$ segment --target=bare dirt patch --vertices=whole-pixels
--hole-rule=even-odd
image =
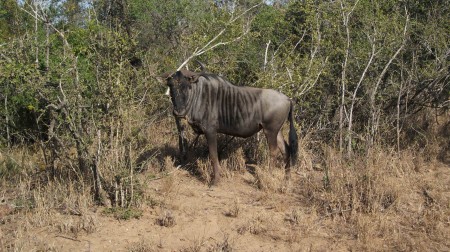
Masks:
[[[412,249],[444,251],[450,249],[449,205],[450,201],[450,168],[444,165],[439,164],[423,168],[423,172],[412,175],[405,175],[407,179],[398,178],[397,183],[405,183],[407,190],[397,190],[385,210],[375,211],[358,211],[354,208],[338,209],[326,194],[331,192],[319,189],[323,183],[323,172],[313,170],[293,174],[290,191],[260,190],[256,177],[248,172],[236,174],[231,178],[224,179],[219,186],[211,188],[190,173],[181,169],[175,170],[165,177],[149,181],[146,193],[153,203],[141,206],[142,214],[138,219],[120,220],[104,213],[102,208],[90,209],[79,214],[55,212],[51,216],[54,221],[40,227],[31,224],[30,219],[37,218],[36,214],[6,211],[7,207],[2,207],[1,246],[7,250],[30,251],[34,250],[53,251],[309,251],[382,250],[408,250]]]

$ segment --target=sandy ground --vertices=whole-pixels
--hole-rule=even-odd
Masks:
[[[149,192],[161,205],[153,207],[145,207],[142,218],[127,220],[117,220],[111,216],[105,216],[99,208],[90,213],[98,224],[94,232],[89,234],[82,232],[76,235],[60,233],[53,226],[29,231],[28,235],[30,240],[23,250],[38,250],[42,248],[59,251],[128,251],[133,250],[180,251],[311,251],[346,250],[351,241],[343,243],[330,235],[324,226],[327,220],[303,213],[302,217],[313,226],[306,227],[288,216],[301,206],[295,191],[300,175],[294,174],[292,192],[282,193],[264,192],[252,185],[253,177],[250,173],[236,174],[233,178],[223,179],[219,186],[211,188],[180,168],[169,177],[149,182]],[[158,220],[165,219],[174,222],[162,227]]]
[[[267,192],[257,188],[253,183],[254,179],[253,175],[247,172],[235,172],[231,178],[224,178],[219,186],[211,188],[184,170],[180,169],[172,172],[169,176],[148,182],[147,194],[156,202],[155,206],[144,206],[142,218],[127,220],[118,220],[103,213],[101,207],[84,214],[95,221],[95,230],[90,233],[83,231],[75,233],[61,232],[61,228],[53,226],[23,230],[20,235],[23,241],[21,246],[16,245],[5,250],[40,251],[352,251],[364,248],[361,243],[373,242],[370,250],[385,250],[383,238],[375,237],[363,240],[347,227],[335,228],[341,222],[319,214],[306,203],[307,199],[300,192],[304,186],[304,174],[294,172],[289,192]],[[423,179],[433,181],[438,176],[444,184],[450,181],[450,171],[449,166],[444,165],[426,173]],[[1,234],[4,240],[12,236],[11,232],[16,232],[10,225],[18,223],[21,217],[18,213],[15,221],[3,222]],[[450,248],[449,241],[438,241],[432,248],[444,251]],[[61,215],[54,218],[75,220],[84,216]],[[449,191],[443,191],[440,197],[447,202],[450,198]],[[450,232],[449,223],[442,223],[444,232]],[[314,174],[320,180],[322,173],[315,171],[307,171]],[[410,191],[411,194],[420,195],[420,191]],[[410,232],[420,235],[422,231]],[[422,197],[417,196],[421,203]]]

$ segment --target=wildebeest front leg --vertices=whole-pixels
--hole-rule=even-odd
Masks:
[[[181,123],[181,121],[179,118],[175,118],[177,128],[178,132],[179,148],[181,157],[181,161],[183,162],[187,160],[187,140],[184,135],[184,127]]]
[[[217,133],[215,132],[206,132],[205,136],[206,136],[207,141],[209,150],[209,155],[211,162],[212,167],[213,165],[213,177],[214,175],[212,182],[213,185],[217,185],[220,179],[220,167],[218,158],[217,147]]]

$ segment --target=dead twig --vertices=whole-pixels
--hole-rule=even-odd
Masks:
[[[81,240],[74,238],[66,236],[61,235],[57,235],[54,237],[58,237],[74,241],[79,242],[81,242]]]

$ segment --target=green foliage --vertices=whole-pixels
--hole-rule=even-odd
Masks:
[[[378,137],[391,145],[397,120],[404,128],[410,128],[408,121],[430,106],[448,111],[449,84],[448,35],[450,30],[449,7],[445,1],[273,1],[248,10],[260,1],[206,1],[106,0],[94,1],[92,5],[82,4],[78,1],[50,1],[38,11],[39,18],[35,21],[34,6],[11,0],[0,1],[0,142],[7,147],[24,141],[40,143],[46,166],[62,170],[75,167],[81,177],[92,178],[96,165],[107,165],[110,173],[100,180],[111,189],[117,175],[130,170],[132,156],[123,150],[124,146],[137,146],[141,124],[129,125],[133,119],[130,111],[145,111],[145,116],[162,115],[170,104],[161,94],[165,86],[157,83],[155,76],[175,69],[188,57],[219,35],[211,45],[224,43],[198,57],[206,64],[208,71],[223,75],[238,85],[272,88],[285,93],[296,102],[296,122],[306,125],[322,139],[332,144],[337,142],[340,133],[346,135],[350,148],[365,149],[365,139]],[[114,164],[98,164],[110,153],[120,154]],[[190,70],[195,69],[195,63],[189,63]],[[138,118],[144,122],[150,118]],[[349,126],[348,132],[341,132]]]
[[[2,95],[2,106],[0,108],[0,114],[9,120],[2,120],[0,124],[3,130],[9,124],[13,136],[18,140],[25,138],[32,138],[35,136],[36,118],[40,110],[42,109],[38,97],[35,96],[37,87],[42,81],[41,73],[37,70],[32,62],[29,62],[29,58],[22,59],[20,52],[13,51],[11,46],[11,51],[5,50],[3,56],[0,60],[2,67],[0,70],[0,92]],[[19,44],[11,43],[13,47]],[[27,48],[20,48],[25,50]]]
[[[16,36],[23,31],[24,28],[17,24],[21,22],[23,17],[22,13],[20,12],[18,4],[15,0],[2,0],[0,3],[0,43],[6,42],[12,37]]]
[[[263,6],[257,14],[252,25],[252,38],[256,43],[259,39],[263,44],[262,46],[270,40],[274,45],[279,45],[283,43],[285,39],[289,36],[289,33],[286,31],[288,23],[283,18],[285,15],[283,9],[276,8],[272,6]]]

